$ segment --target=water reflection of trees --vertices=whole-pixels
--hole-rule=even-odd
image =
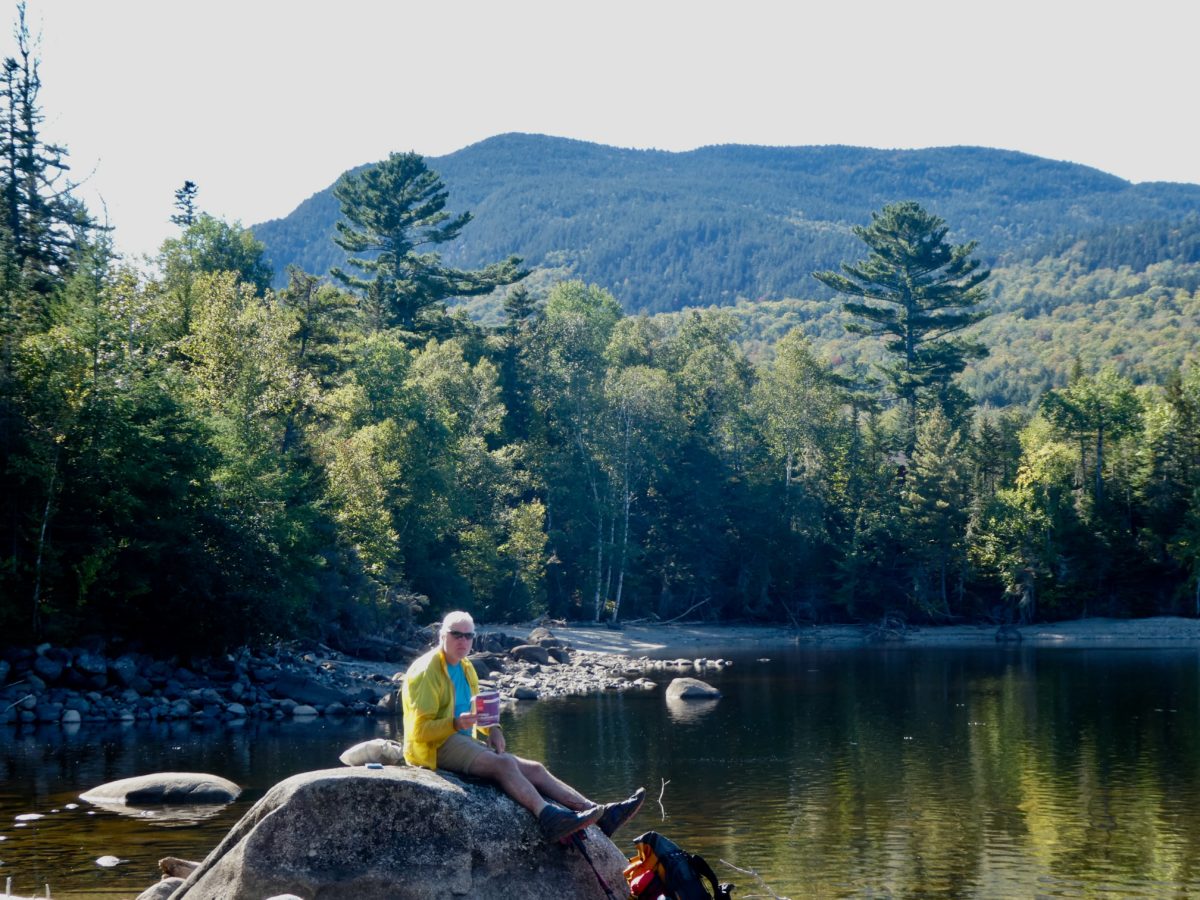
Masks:
[[[1141,889],[1160,895],[1196,889],[1199,836],[1196,674],[1159,655],[1013,651],[991,654],[904,650],[848,654],[836,661],[817,655],[770,677],[746,673],[746,687],[733,686],[703,715],[680,717],[659,696],[654,703],[635,697],[577,701],[582,711],[543,705],[516,726],[533,753],[563,762],[584,787],[622,780],[627,772],[653,789],[668,778],[665,823],[652,801],[640,824],[682,839],[691,850],[757,869],[778,892],[794,896],[1023,896],[1060,890]],[[1152,684],[1163,693],[1161,707],[1144,702]]]
[[[1049,883],[1194,885],[1198,835],[1195,697],[1184,728],[1177,713],[1143,709],[1144,683],[1132,658],[1126,666],[1060,658],[1049,669],[1032,654],[1015,655],[988,677],[963,678],[960,657],[913,653],[889,690],[876,681],[889,667],[850,670],[801,729],[823,722],[830,760],[823,779],[813,779],[792,822],[762,822],[761,840],[775,838],[775,851],[799,854],[801,870],[862,872],[858,884],[886,893],[925,895],[979,893],[986,896],[1026,894],[1040,879]]]
[[[974,654],[909,649],[803,654],[768,665],[735,666],[718,684],[726,696],[701,714],[677,716],[661,693],[617,693],[525,704],[504,714],[513,750],[549,762],[558,773],[600,801],[620,797],[641,783],[651,793],[645,809],[621,845],[639,831],[654,827],[714,861],[724,858],[759,871],[778,893],[790,896],[1027,896],[1068,891],[1172,895],[1194,893],[1200,885],[1200,751],[1197,661],[1182,654],[1012,651]],[[186,760],[185,768],[223,774],[248,787],[247,804],[287,773],[333,765],[343,747],[369,736],[389,736],[385,723],[250,723],[238,729],[173,724],[82,730],[0,731],[0,768],[10,809],[30,813],[70,798],[61,785],[86,787]],[[39,822],[38,840],[57,847],[56,832],[94,850],[118,840],[144,840],[145,827],[93,821],[97,833],[79,838],[77,816],[68,830],[66,820]],[[665,820],[655,801],[664,780]],[[12,791],[24,791],[21,809],[12,808]]]

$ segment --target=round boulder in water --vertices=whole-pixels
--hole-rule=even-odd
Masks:
[[[687,677],[674,678],[667,689],[666,696],[668,700],[708,700],[720,698],[722,695],[720,691],[708,684],[698,679]]]
[[[165,772],[122,779],[98,786],[81,795],[81,799],[94,804],[121,804],[133,806],[204,804],[224,804],[234,801],[241,792],[240,787],[227,779],[206,773]]]

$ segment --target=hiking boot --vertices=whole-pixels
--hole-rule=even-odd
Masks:
[[[587,828],[599,819],[603,811],[601,805],[582,812],[573,811],[553,803],[548,803],[538,816],[538,823],[547,840],[553,842],[563,840],[576,832]]]
[[[623,801],[605,804],[601,807],[602,813],[597,824],[605,835],[610,837],[621,827],[634,817],[640,809],[644,801],[645,795],[645,789],[640,787],[629,798]]]

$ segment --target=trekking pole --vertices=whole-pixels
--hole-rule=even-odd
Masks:
[[[618,900],[617,896],[609,886],[599,871],[584,845],[585,838],[581,830],[572,834],[571,838],[573,845],[577,847],[589,865],[609,900]]]

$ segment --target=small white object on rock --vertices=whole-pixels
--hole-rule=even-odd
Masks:
[[[668,700],[715,699],[723,696],[720,691],[699,679],[684,677],[673,679],[668,687],[666,695]]]

